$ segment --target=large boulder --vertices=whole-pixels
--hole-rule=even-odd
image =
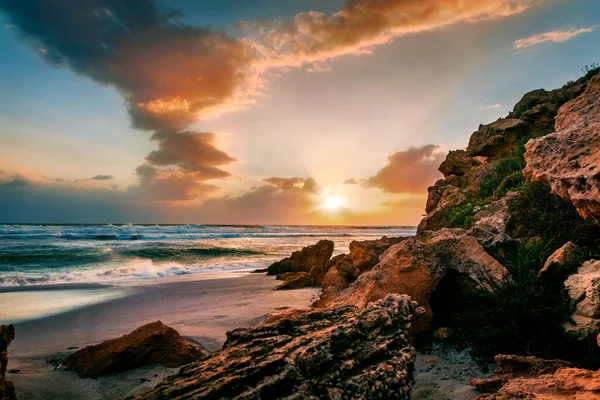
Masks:
[[[564,325],[566,331],[574,337],[578,339],[584,339],[590,336],[596,336],[600,331],[600,260],[592,260],[584,263],[577,269],[577,273],[570,276],[564,283],[564,285],[575,307],[575,311],[571,317],[572,322],[569,322]]]
[[[556,118],[556,132],[536,139],[530,140],[526,145],[525,159],[527,164],[523,172],[526,178],[533,182],[547,184],[555,194],[572,203],[583,217],[592,219],[600,224],[600,75],[596,75],[589,83],[585,91],[578,97],[563,105],[560,109]]]
[[[540,375],[553,373],[562,368],[569,368],[574,366],[570,362],[561,360],[548,360],[532,356],[506,355],[500,354],[495,356],[495,360],[498,367],[494,372],[494,376],[487,378],[474,378],[470,380],[470,385],[475,387],[480,393],[495,393],[504,385],[515,378],[524,377],[536,377]]]
[[[17,399],[14,386],[12,382],[7,380],[5,376],[8,362],[8,352],[7,348],[15,337],[15,329],[13,325],[1,325],[0,328],[0,400],[15,400]]]
[[[275,289],[277,290],[286,290],[304,288],[313,286],[313,277],[310,273],[306,272],[288,272],[283,274],[277,275],[277,280],[282,280],[285,282]]]
[[[466,175],[470,171],[473,166],[480,164],[480,162],[469,155],[466,151],[462,150],[456,150],[449,152],[444,162],[442,162],[438,169],[445,177],[452,175],[461,176]]]
[[[573,265],[582,259],[584,255],[580,247],[569,241],[558,249],[551,255],[548,257],[539,273],[540,276],[547,277],[555,276],[557,273],[562,272],[568,267]]]
[[[78,373],[81,378],[93,377],[135,369],[147,365],[158,363],[168,367],[178,367],[192,362],[204,357],[205,353],[201,350],[191,345],[173,329],[157,321],[140,327],[131,333],[116,339],[109,340],[97,345],[88,346],[66,357],[62,362],[63,367]]]
[[[353,307],[313,310],[294,310],[271,317],[257,327],[231,331],[222,349],[210,355],[205,359],[185,367],[177,374],[167,378],[153,390],[139,397],[143,399],[215,399],[219,398],[240,399],[397,399],[409,399],[413,381],[413,366],[415,355],[409,332],[411,321],[422,311],[407,295],[390,295],[363,308]]]
[[[473,156],[500,157],[510,154],[514,150],[516,142],[527,133],[527,124],[520,119],[512,118],[500,119],[493,123],[486,125],[481,125],[478,131],[474,132],[470,138],[467,150],[468,155]]]
[[[510,275],[505,267],[487,253],[474,237],[468,236],[463,229],[442,229],[438,231],[426,231],[392,246],[381,256],[381,260],[373,269],[362,274],[353,285],[334,297],[330,292],[328,298],[317,305],[324,306],[347,305],[363,306],[370,302],[384,297],[389,293],[402,293],[410,295],[413,299],[426,308],[429,318],[431,314],[428,301],[447,271],[452,270],[460,275],[470,279],[474,284],[489,288],[489,282],[501,282]]]
[[[518,195],[514,192],[509,192],[499,200],[488,205],[474,215],[472,225],[468,232],[469,235],[475,237],[480,244],[487,250],[496,250],[507,244],[511,243],[513,240],[506,232],[509,221],[510,223],[511,215],[509,205],[512,200]]]
[[[385,236],[381,238],[374,240],[356,241],[352,241],[349,246],[349,255],[352,260],[354,265],[361,273],[371,268],[379,262],[379,256],[391,246],[400,242],[407,237],[393,237],[389,238]]]
[[[314,245],[308,246],[298,251],[293,252],[291,256],[274,263],[268,267],[268,275],[275,275],[287,272],[309,272],[315,266],[321,266],[325,265],[332,255],[334,247],[334,242],[329,240],[322,240]]]

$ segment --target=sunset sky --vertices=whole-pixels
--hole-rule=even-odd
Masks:
[[[0,0],[0,222],[174,223],[415,225],[423,215],[427,188],[441,176],[436,170],[448,150],[466,147],[470,135],[480,125],[505,116],[525,92],[539,88],[555,88],[582,75],[581,67],[600,61],[600,3],[596,0],[203,0]]]

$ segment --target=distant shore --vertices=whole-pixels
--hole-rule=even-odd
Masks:
[[[199,277],[189,276],[147,282],[138,286],[83,284],[12,288],[1,288],[0,295],[6,298],[10,296],[19,297],[19,308],[28,309],[27,298],[40,301],[33,296],[41,291],[52,291],[48,298],[66,293],[85,298],[89,292],[109,298],[91,299],[89,305],[76,304],[73,309],[43,318],[16,323],[16,338],[9,349],[8,378],[14,382],[20,400],[60,398],[79,399],[116,399],[151,388],[163,377],[177,371],[159,366],[145,368],[123,374],[94,379],[79,379],[75,373],[55,368],[58,360],[75,349],[123,335],[146,323],[159,320],[175,329],[192,343],[208,351],[218,350],[226,338],[226,332],[235,328],[253,325],[261,321],[269,313],[285,308],[308,307],[320,290],[312,288],[289,291],[273,291],[279,283],[272,277],[244,272],[218,273],[211,277],[201,273]]]

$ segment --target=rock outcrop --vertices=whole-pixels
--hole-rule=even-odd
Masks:
[[[540,276],[547,277],[553,276],[581,260],[584,256],[580,247],[569,241],[548,257],[539,273]]]
[[[527,124],[520,119],[512,118],[501,119],[491,124],[485,125],[481,125],[478,130],[470,137],[469,144],[467,148],[467,152],[471,157],[476,156],[497,157],[506,155],[513,151],[517,141],[527,133]]]
[[[356,241],[352,241],[349,246],[349,255],[354,265],[361,273],[371,268],[379,262],[380,255],[393,245],[398,243],[407,238],[404,237],[393,237],[389,238],[385,236],[381,238],[374,240]]]
[[[268,275],[275,275],[287,272],[310,272],[313,267],[318,266],[324,266],[331,257],[334,249],[334,242],[327,240],[322,240],[314,245],[306,247],[298,251],[293,252],[291,256],[274,263],[268,267]]]
[[[509,192],[501,199],[490,204],[474,215],[472,227],[468,231],[469,235],[476,238],[479,243],[487,250],[494,250],[513,241],[513,239],[506,233],[507,227],[511,218],[511,214],[509,210],[509,202],[516,197],[517,193]]]
[[[477,378],[471,379],[470,384],[476,388],[480,393],[495,393],[505,384],[514,379],[524,377],[536,377],[540,375],[553,373],[562,368],[570,368],[574,366],[569,362],[561,360],[548,360],[530,356],[506,355],[499,354],[494,358],[498,366],[493,377],[487,378]]]
[[[240,399],[379,399],[384,398],[409,399],[413,380],[413,367],[415,352],[410,342],[410,321],[422,311],[407,295],[390,295],[363,308],[351,307],[316,310],[294,310],[273,316],[257,327],[231,331],[222,349],[195,363],[185,367],[177,374],[167,378],[153,390],[139,397],[143,399],[215,399],[219,398]]]
[[[467,277],[476,284],[487,287],[490,281],[501,282],[509,276],[505,267],[487,253],[474,237],[468,236],[463,229],[443,229],[435,232],[428,231],[407,239],[391,247],[382,255],[379,263],[371,270],[361,275],[354,284],[337,296],[330,292],[324,293],[321,298],[315,305],[323,307],[341,305],[352,305],[363,306],[372,301],[383,298],[389,293],[402,293],[410,295],[413,299],[426,308],[428,316],[432,316],[428,301],[447,271],[450,270]]]
[[[192,362],[204,357],[205,353],[201,350],[191,345],[173,329],[157,321],[140,327],[131,333],[116,339],[109,340],[97,345],[88,346],[68,356],[62,361],[62,365],[67,369],[75,371],[82,378],[93,377],[122,372],[143,366],[158,363],[168,367],[178,367]]]
[[[17,399],[14,386],[12,382],[7,380],[5,375],[6,373],[8,362],[8,352],[7,348],[15,337],[15,329],[13,325],[1,325],[0,328],[0,400],[15,400]]]
[[[600,224],[600,74],[589,81],[585,91],[578,97],[570,101],[561,107],[556,118],[556,132],[530,141],[526,145],[525,158],[527,165],[523,172],[526,177],[533,182],[547,184],[555,194],[572,203],[583,217],[595,220]]]
[[[310,287],[313,285],[313,277],[310,273],[306,272],[288,272],[283,274],[277,275],[276,279],[286,281],[275,289],[277,290],[283,290],[296,289]]]
[[[572,301],[575,306],[575,311],[571,317],[572,321],[565,324],[565,330],[573,336],[579,339],[583,339],[593,335],[594,337],[600,333],[600,260],[592,260],[584,263],[577,269],[577,273],[568,277],[564,284]]]

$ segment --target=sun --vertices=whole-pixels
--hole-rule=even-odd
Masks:
[[[343,206],[345,202],[343,198],[338,196],[330,195],[325,195],[324,198],[322,206],[327,210],[332,211],[338,210],[339,208]]]

